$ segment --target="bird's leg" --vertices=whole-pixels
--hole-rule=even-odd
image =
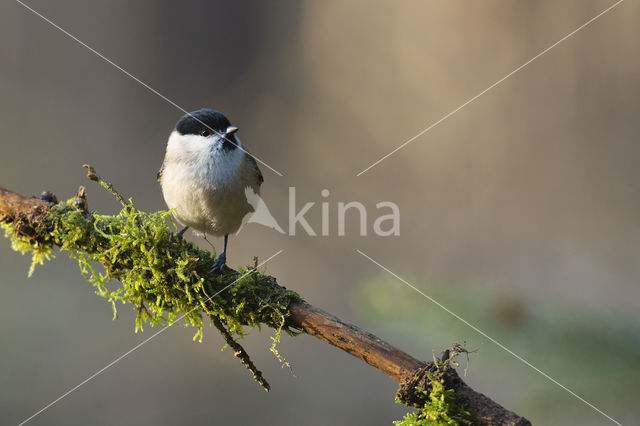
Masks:
[[[185,231],[189,229],[189,226],[186,226],[176,234],[175,235],[178,240],[181,240],[183,237],[183,233],[184,235]]]
[[[224,244],[223,249],[222,251],[214,262],[212,269],[211,267],[211,272],[216,271],[222,271],[222,270],[226,264],[226,254],[228,239],[228,234],[224,236]]]

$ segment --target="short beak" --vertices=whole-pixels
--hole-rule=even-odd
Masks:
[[[226,130],[225,135],[230,135],[236,132],[239,128],[235,126],[228,126]]]

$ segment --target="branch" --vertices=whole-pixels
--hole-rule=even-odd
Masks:
[[[242,334],[241,325],[255,326],[263,323],[279,331],[298,330],[324,341],[367,363],[400,384],[397,399],[409,406],[423,407],[426,393],[419,392],[419,388],[428,390],[434,373],[443,363],[420,361],[369,333],[305,302],[297,294],[278,285],[274,277],[255,273],[214,298],[204,296],[215,293],[233,280],[240,281],[241,272],[226,268],[221,275],[207,276],[212,258],[190,244],[163,234],[155,228],[151,229],[155,242],[168,257],[183,256],[174,261],[180,265],[187,264],[183,270],[164,269],[160,278],[153,272],[135,271],[145,280],[168,280],[159,283],[166,286],[158,290],[159,284],[145,289],[141,293],[129,294],[133,287],[125,287],[133,275],[126,275],[137,267],[126,256],[132,256],[131,251],[125,252],[125,257],[117,257],[117,250],[124,250],[121,242],[115,243],[121,234],[131,234],[131,228],[123,232],[124,220],[131,222],[125,226],[143,226],[148,218],[128,203],[118,217],[102,216],[88,212],[83,187],[74,200],[59,204],[52,194],[46,193],[40,198],[29,198],[0,187],[0,223],[8,224],[13,232],[14,241],[30,245],[34,251],[54,245],[70,251],[75,258],[84,256],[103,263],[109,276],[120,280],[125,288],[124,292],[111,292],[90,272],[82,271],[115,306],[115,299],[131,301],[138,309],[141,320],[168,326],[177,316],[176,312],[183,312],[195,305],[198,316],[186,316],[193,326],[201,326],[201,311],[210,318],[242,361],[264,387],[268,386],[243,349],[232,337],[232,333]],[[490,425],[530,425],[529,421],[508,410],[466,385],[453,368],[447,367],[440,376],[447,389],[452,389],[467,411],[471,424]],[[161,291],[165,292],[161,295],[174,304],[180,302],[186,306],[176,306],[166,302],[159,307],[151,304],[159,294],[146,294]],[[150,250],[146,256],[157,256],[141,242],[141,250]],[[72,241],[65,239],[70,231],[67,226],[75,233]],[[92,169],[92,180],[100,180]],[[165,311],[174,312],[173,316],[165,317]],[[447,350],[444,362],[450,359]],[[104,251],[110,253],[101,257]],[[252,283],[245,283],[251,277]],[[206,306],[200,306],[204,299]],[[153,262],[161,262],[155,257]]]

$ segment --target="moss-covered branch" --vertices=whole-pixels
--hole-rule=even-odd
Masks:
[[[273,351],[280,358],[275,347],[282,331],[290,334],[307,333],[343,350],[371,365],[401,384],[397,398],[403,403],[439,416],[455,406],[453,425],[466,413],[464,421],[474,424],[496,425],[501,424],[525,425],[530,423],[468,387],[445,361],[438,363],[419,361],[373,335],[308,304],[296,293],[277,284],[276,278],[258,272],[257,263],[237,271],[227,268],[220,273],[210,273],[214,256],[173,235],[169,212],[147,213],[137,210],[131,201],[126,201],[108,183],[104,182],[90,168],[90,178],[97,181],[116,196],[124,207],[117,215],[111,216],[88,211],[83,187],[73,199],[60,203],[49,193],[39,199],[28,198],[0,187],[0,220],[15,250],[33,253],[34,265],[54,255],[54,246],[70,253],[78,262],[82,273],[96,288],[96,293],[111,302],[116,316],[119,303],[130,303],[137,312],[136,330],[141,330],[144,324],[167,326],[184,319],[187,325],[195,327],[195,338],[201,339],[204,323],[208,318],[220,332],[235,354],[267,391],[269,385],[236,339],[245,335],[245,329],[265,325],[275,330]],[[444,405],[436,404],[431,397],[441,398]],[[99,262],[106,272],[98,272],[95,267]]]
[[[112,304],[115,319],[119,303],[130,303],[137,313],[136,331],[141,330],[145,324],[165,326],[184,320],[186,324],[196,328],[194,339],[202,339],[205,318],[209,318],[241,361],[251,372],[256,380],[268,391],[269,386],[244,349],[233,339],[244,336],[246,327],[255,327],[264,324],[276,330],[277,337],[284,330],[292,335],[296,333],[285,325],[290,302],[302,300],[295,292],[282,288],[270,277],[262,275],[254,266],[236,271],[227,268],[222,274],[209,272],[214,262],[211,254],[174,235],[171,231],[169,212],[162,211],[150,214],[137,210],[132,202],[125,202],[109,184],[103,184],[123,203],[123,208],[115,217],[88,211],[83,188],[75,198],[57,204],[33,199],[27,201],[14,194],[9,198],[20,202],[7,205],[3,217],[3,225],[16,250],[33,253],[32,272],[35,265],[52,256],[54,245],[67,252],[78,261],[81,273],[95,286],[96,292]],[[103,183],[91,168],[90,178]],[[98,262],[104,267],[105,273],[99,272],[95,267]],[[17,213],[11,206],[29,214]]]

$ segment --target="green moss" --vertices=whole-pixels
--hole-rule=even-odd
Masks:
[[[43,264],[45,260],[49,260],[55,256],[51,246],[47,244],[43,244],[38,241],[34,241],[28,238],[16,234],[13,225],[8,223],[0,222],[0,226],[5,230],[5,237],[10,238],[12,249],[23,254],[30,253],[32,254],[32,262],[27,276],[32,276],[36,266],[39,264]]]
[[[168,211],[148,213],[137,210],[130,200],[117,215],[111,216],[83,210],[77,199],[72,199],[52,207],[37,230],[35,239],[17,235],[12,224],[2,223],[6,235],[11,238],[13,248],[23,253],[30,252],[34,255],[30,275],[36,265],[53,256],[53,247],[58,246],[78,262],[81,273],[95,288],[96,293],[111,303],[115,319],[120,304],[130,304],[136,312],[135,331],[142,330],[145,323],[154,326],[170,326],[184,318],[182,325],[196,328],[194,340],[203,338],[205,319],[219,320],[218,330],[221,323],[229,332],[225,338],[246,336],[246,328],[259,327],[262,323],[276,330],[271,350],[281,359],[276,349],[282,330],[292,335],[297,333],[286,326],[289,302],[301,300],[298,294],[278,286],[274,279],[259,272],[256,264],[240,269],[237,274],[209,274],[215,255],[174,236],[175,226]],[[105,267],[102,272],[97,269],[98,265]]]
[[[434,358],[435,371],[431,372],[427,371],[425,373],[429,383],[429,390],[418,387],[415,388],[419,393],[424,401],[424,405],[416,411],[409,413],[400,421],[393,422],[395,425],[404,426],[427,425],[462,425],[471,424],[468,419],[471,414],[464,409],[464,404],[459,401],[453,389],[447,389],[445,382],[445,371],[458,363],[454,359],[458,352],[452,352],[452,357],[444,361],[440,361]],[[402,403],[398,398],[395,402]]]

